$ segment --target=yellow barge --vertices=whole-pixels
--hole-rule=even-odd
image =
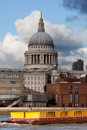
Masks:
[[[87,111],[75,111],[70,110],[68,111],[56,111],[52,112],[54,111],[50,112],[11,112],[11,116],[10,121],[7,122],[18,123],[24,123],[38,125],[50,124],[61,123],[87,123]]]

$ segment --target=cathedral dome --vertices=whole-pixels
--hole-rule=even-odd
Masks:
[[[53,41],[51,37],[48,33],[44,32],[37,32],[31,37],[30,41],[29,46],[36,45],[45,45],[54,46]]]
[[[38,28],[38,32],[37,32],[34,34],[33,35],[30,40],[29,45],[29,46],[38,45],[42,45],[53,46],[54,47],[53,41],[51,37],[48,33],[45,32],[43,20],[42,16],[42,12],[39,20]]]
[[[40,17],[38,25],[38,31],[34,34],[32,36],[29,43],[28,47],[28,51],[25,52],[25,69],[29,69],[29,71],[38,71],[36,72],[42,71],[44,72],[54,68],[55,67],[57,67],[57,59],[58,55],[56,51],[54,50],[54,46],[53,41],[50,35],[46,32],[45,32],[43,19],[42,17],[42,13],[40,13]]]

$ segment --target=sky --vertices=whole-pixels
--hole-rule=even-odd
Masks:
[[[86,67],[87,63],[86,58],[87,60],[87,1],[85,0],[13,0],[0,0],[0,68],[24,68],[24,52],[28,50],[28,47],[29,41],[32,35],[36,32],[37,32],[39,18],[40,16],[40,11],[42,11],[44,21],[45,25],[45,30],[50,34],[53,39],[55,47],[55,49],[58,53],[58,62],[59,68],[64,68],[71,69],[72,65],[72,63],[79,59],[85,60],[84,61],[84,70]]]

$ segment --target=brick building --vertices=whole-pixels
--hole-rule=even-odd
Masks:
[[[85,77],[86,78],[75,79],[65,78],[61,79],[57,79],[56,82],[57,83],[51,84],[47,84],[46,88],[47,94],[47,106],[52,106],[54,105],[58,107],[87,107],[87,78]]]

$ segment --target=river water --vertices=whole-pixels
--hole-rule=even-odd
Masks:
[[[0,123],[0,130],[87,130],[87,124],[86,123],[84,124],[57,124],[53,125],[55,124],[51,125],[40,125],[42,126],[38,125],[28,125],[24,124],[26,125],[22,124],[18,124],[14,123],[16,124],[8,123]],[[0,121],[3,120],[9,119],[11,117],[7,116],[0,116]]]

